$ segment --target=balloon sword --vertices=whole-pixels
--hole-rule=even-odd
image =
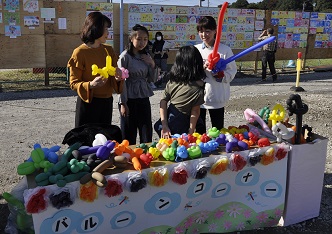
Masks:
[[[226,66],[229,63],[245,55],[254,50],[274,41],[277,38],[274,36],[272,36],[268,38],[248,48],[241,52],[226,59],[219,59],[219,60],[216,64],[213,70],[214,73],[216,73],[223,70]]]
[[[222,27],[225,13],[227,9],[228,3],[229,2],[224,2],[221,8],[218,18],[218,26],[217,30],[216,37],[212,53],[210,54],[209,54],[208,58],[209,64],[208,69],[212,70],[215,66],[218,61],[219,61],[220,57],[220,56],[218,53],[218,48],[220,43],[220,39],[222,34]]]

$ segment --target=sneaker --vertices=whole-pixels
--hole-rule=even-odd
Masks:
[[[261,80],[262,82],[266,82],[268,80],[266,78],[262,78]]]
[[[157,88],[153,82],[152,83],[151,81],[150,86],[152,89],[156,89]]]

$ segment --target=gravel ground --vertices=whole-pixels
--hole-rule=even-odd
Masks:
[[[51,90],[45,91],[22,92],[16,93],[0,93],[0,120],[0,144],[1,148],[0,155],[0,194],[4,192],[10,192],[22,178],[16,174],[16,167],[25,159],[29,157],[35,143],[40,143],[42,147],[48,147],[56,145],[61,145],[61,150],[65,150],[66,146],[60,144],[64,136],[74,125],[74,113],[76,98],[75,93],[70,90]],[[248,108],[258,111],[266,105],[274,106],[277,102],[286,107],[286,101],[292,93],[291,89],[295,84],[296,74],[279,75],[278,82],[273,84],[270,80],[263,83],[256,77],[239,77],[232,82],[231,99],[226,108],[225,119],[225,126],[244,124],[246,122],[243,116],[243,111]],[[301,95],[302,101],[309,106],[309,111],[303,117],[303,124],[307,124],[312,127],[314,132],[328,138],[332,132],[331,116],[332,100],[332,72],[313,73],[301,74],[300,85],[306,92],[296,92]],[[278,227],[252,231],[249,233],[330,233],[332,226],[332,168],[331,141],[329,141],[321,206],[321,212],[319,217],[286,227]],[[4,230],[8,215],[8,208],[6,203],[0,195],[0,233],[4,233]],[[159,100],[162,90],[156,90],[151,102],[153,113],[153,123],[159,118]],[[119,112],[114,108],[114,124],[119,125]],[[295,117],[291,116],[290,122],[295,124]],[[155,141],[158,135],[154,134]]]

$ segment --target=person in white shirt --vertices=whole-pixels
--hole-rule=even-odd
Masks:
[[[195,46],[200,52],[204,61],[204,66],[206,73],[205,86],[204,104],[201,105],[200,116],[205,124],[204,126],[197,126],[196,128],[197,132],[202,134],[206,132],[206,111],[208,109],[211,120],[212,127],[215,127],[220,130],[224,127],[224,115],[225,107],[230,97],[230,83],[234,78],[237,72],[237,67],[235,61],[233,61],[227,64],[224,70],[215,74],[208,69],[209,64],[208,57],[210,53],[212,53],[215,42],[215,39],[217,31],[217,25],[215,19],[210,16],[204,16],[199,21],[197,25],[197,31],[203,43],[195,45]],[[218,45],[218,51],[220,58],[224,60],[234,55],[231,48],[221,43]]]

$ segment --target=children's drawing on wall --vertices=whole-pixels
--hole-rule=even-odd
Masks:
[[[259,20],[263,20],[265,17],[265,11],[263,10],[256,10],[256,19]]]
[[[100,3],[92,2],[87,2],[86,5],[86,10],[89,11],[100,11]]]
[[[14,11],[19,10],[19,0],[3,0],[4,11],[5,10],[10,11]]]
[[[106,44],[108,44],[112,46],[114,46],[114,41],[112,40],[106,40]]]
[[[12,25],[6,25],[5,28],[5,36],[9,36],[11,38],[16,38],[17,36],[21,36],[21,28],[20,26]]]
[[[234,33],[227,33],[227,40],[230,41],[234,41],[236,38],[236,34]]]
[[[2,11],[1,13],[0,11],[0,23],[3,23]],[[0,0],[0,4],[1,2],[1,0]]]
[[[109,11],[101,11],[101,13],[105,15],[113,22],[113,12]],[[109,29],[108,28],[109,32],[111,30],[113,30],[113,23]]]
[[[140,12],[140,9],[138,5],[130,4],[128,6],[128,12]]]
[[[27,27],[39,27],[40,23],[39,21],[39,17],[37,16],[24,16],[24,26]]]
[[[103,11],[113,12],[113,4],[111,3],[100,3],[100,10]]]
[[[20,23],[20,17],[19,12],[4,12],[4,21],[6,24],[13,25],[19,25]]]
[[[23,0],[23,10],[25,11],[32,12],[39,11],[39,9],[38,0]]]
[[[108,35],[107,39],[109,40],[113,40],[114,38],[114,34],[112,30],[108,29]]]
[[[264,28],[264,21],[262,20],[256,20],[255,23],[255,30],[263,30]]]

